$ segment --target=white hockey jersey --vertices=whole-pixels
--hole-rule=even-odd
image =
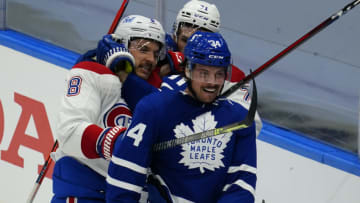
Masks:
[[[131,120],[131,112],[124,101],[121,97],[121,83],[118,77],[110,70],[106,67],[97,63],[86,61],[77,64],[70,70],[66,80],[67,84],[66,91],[61,103],[61,108],[58,117],[58,124],[56,128],[56,135],[59,142],[59,148],[53,156],[55,160],[59,159],[64,156],[69,156],[77,160],[86,165],[98,173],[105,177],[107,173],[109,162],[102,158],[89,159],[84,155],[84,151],[87,146],[81,144],[82,137],[88,134],[95,134],[107,127],[120,126],[127,127]]]

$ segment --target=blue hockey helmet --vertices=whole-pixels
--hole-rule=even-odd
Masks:
[[[229,78],[231,67],[231,54],[225,40],[221,34],[208,32],[196,31],[188,40],[186,47],[185,45],[184,54],[188,62],[188,69],[192,70],[194,64],[200,64],[208,66],[214,66],[227,68],[226,69]]]

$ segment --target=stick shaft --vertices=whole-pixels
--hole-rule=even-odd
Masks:
[[[255,70],[255,71],[248,75],[242,80],[228,89],[227,91],[222,94],[222,96],[228,96],[234,92],[244,84],[249,81],[253,78],[257,76],[272,65],[288,54],[293,50],[306,41],[329,25],[336,21],[340,17],[356,6],[360,3],[360,0],[355,0],[347,5],[342,9],[325,20],[300,38],[284,49],[279,53],[266,62]]]
[[[56,151],[56,150],[58,146],[58,141],[56,140],[47,158],[47,159],[44,164],[38,176],[31,192],[28,197],[27,203],[32,203],[42,182],[52,162],[51,155],[52,152]]]
[[[51,152],[53,152],[57,149],[58,145],[58,141],[56,140],[52,149],[47,159],[44,164],[42,169],[37,179],[29,196],[28,197],[27,203],[32,203],[42,182],[45,176],[48,169],[52,162],[52,160],[50,156]],[[115,30],[129,2],[129,0],[123,0],[123,1],[120,8],[117,13],[109,29],[108,34],[110,34],[114,33]]]
[[[123,0],[122,4],[115,17],[109,29],[108,34],[110,34],[114,33],[115,30],[117,26],[118,25],[121,18],[122,17],[125,10],[129,2],[129,0]]]
[[[160,151],[175,147],[175,146],[206,138],[211,137],[218,135],[228,133],[237,130],[246,128],[252,125],[255,116],[257,105],[257,90],[255,80],[253,80],[253,84],[252,99],[248,113],[245,119],[241,121],[237,122],[221,127],[202,132],[197,133],[183,137],[170,140],[158,143],[156,143],[153,147],[153,151]]]

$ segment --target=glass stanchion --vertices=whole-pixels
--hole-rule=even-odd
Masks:
[[[0,30],[5,30],[6,28],[6,0],[0,0]]]

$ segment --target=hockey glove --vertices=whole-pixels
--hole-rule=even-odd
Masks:
[[[169,64],[170,68],[170,74],[176,74],[184,71],[185,63],[185,58],[183,53],[182,52],[178,52],[168,51],[164,60],[160,61],[157,66],[161,66],[165,64]]]
[[[95,49],[93,49],[88,51],[82,55],[77,59],[76,64],[84,61],[89,61],[96,62],[96,60],[95,59],[97,50]]]
[[[128,73],[132,72],[135,63],[135,59],[134,58],[129,52],[125,45],[114,41],[112,35],[105,35],[102,40],[99,41],[98,44],[96,56],[97,56],[97,62],[104,65],[109,68],[112,72],[116,73],[119,71],[123,70]]]
[[[97,141],[96,148],[97,153],[101,156],[100,157],[107,159],[105,160],[110,160],[112,155],[114,145],[116,140],[121,134],[125,132],[126,128],[124,127],[117,126],[113,127],[105,128],[99,137]]]
[[[175,41],[173,39],[170,34],[167,33],[165,36],[165,38],[166,46],[167,50],[172,51],[178,51],[177,45]]]

